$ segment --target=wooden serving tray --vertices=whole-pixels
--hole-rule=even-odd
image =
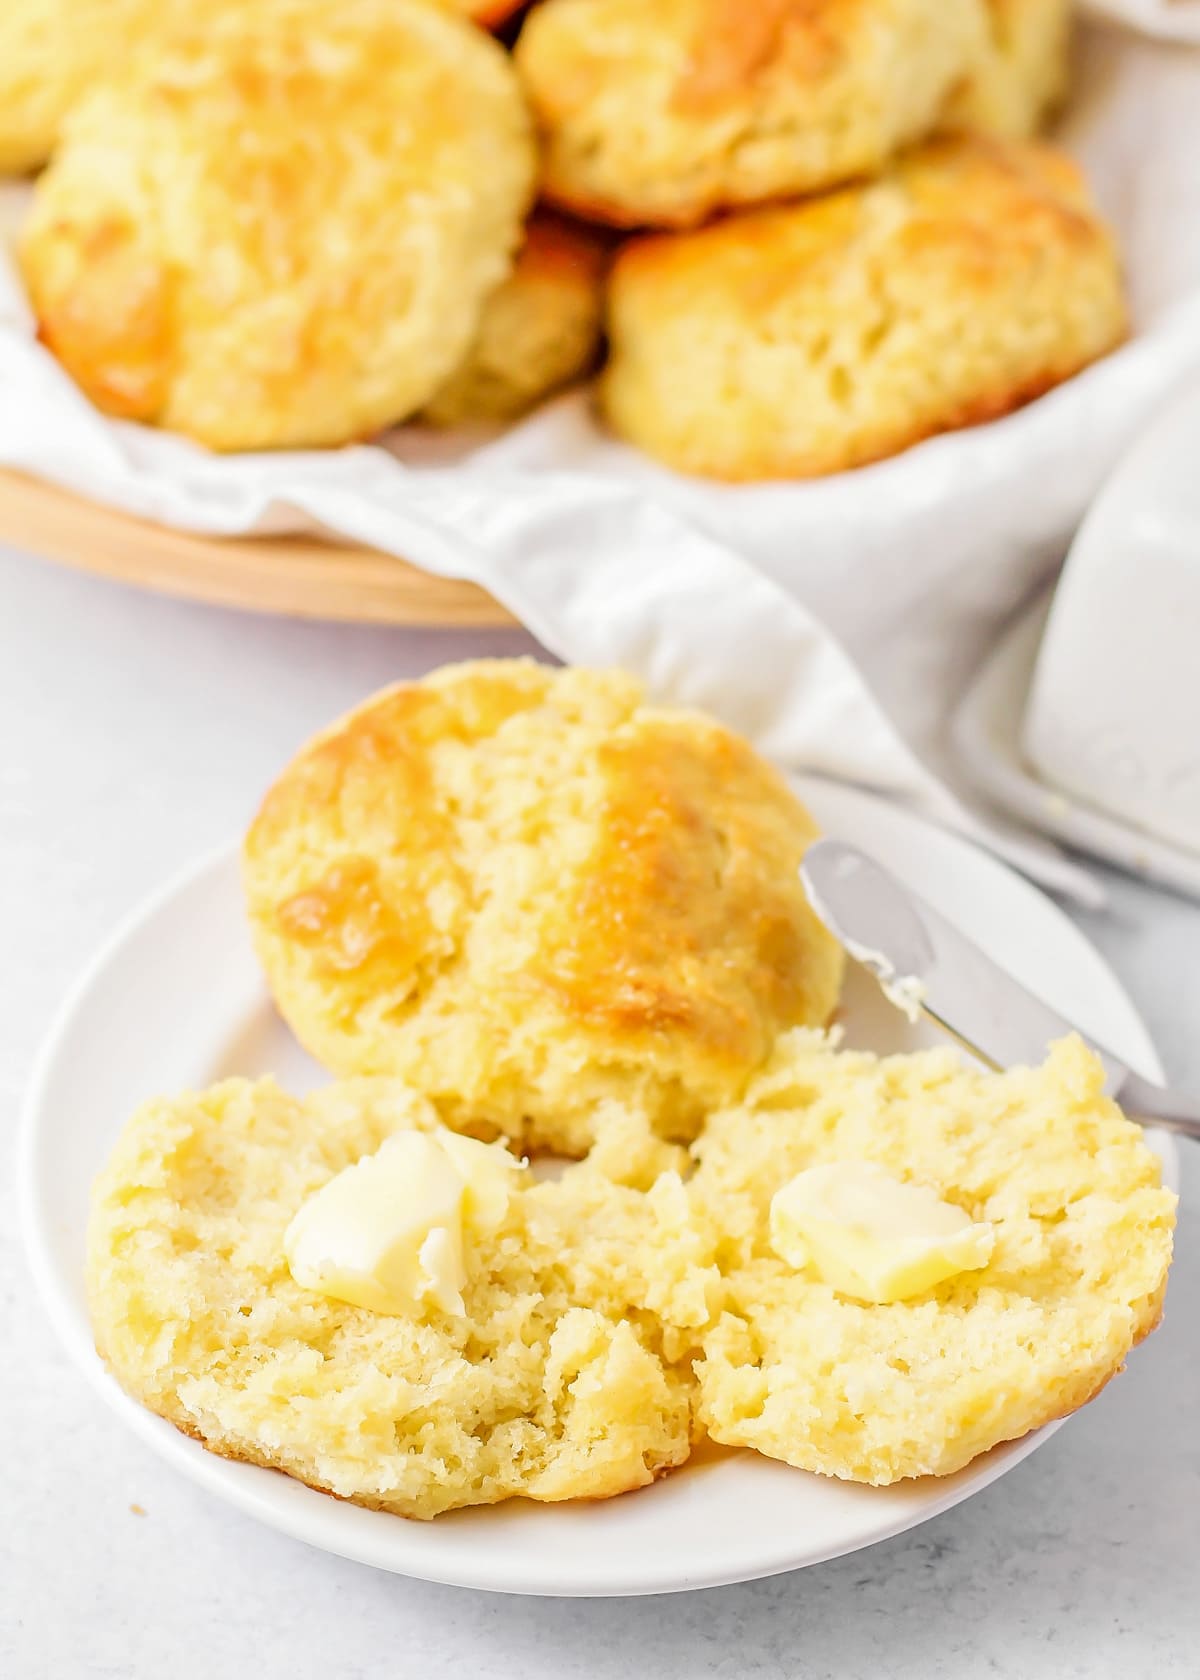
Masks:
[[[300,536],[215,538],[180,532],[140,520],[15,473],[0,471],[0,540],[79,569],[149,589],[229,607],[308,618],[452,628],[510,626],[516,620],[477,585],[432,576],[391,555],[341,540]]]

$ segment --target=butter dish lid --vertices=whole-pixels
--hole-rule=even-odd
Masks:
[[[1051,603],[1049,591],[1024,612],[997,643],[959,703],[950,725],[951,743],[956,762],[980,794],[1011,815],[1070,846],[1162,886],[1200,901],[1200,857],[1087,804],[1040,777],[1025,760],[1021,735],[1030,684]]]
[[[1200,855],[1200,739],[1195,724],[1200,712],[1200,505],[1200,382],[1192,381],[1154,420],[1111,474],[1076,534],[1055,592],[1035,665],[1021,737],[1025,756],[1036,773],[1064,793],[1160,840]]]

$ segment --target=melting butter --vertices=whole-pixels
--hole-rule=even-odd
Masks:
[[[776,1253],[796,1269],[809,1268],[836,1291],[859,1301],[888,1304],[915,1296],[960,1273],[987,1265],[996,1235],[991,1224],[973,1221],[963,1210],[942,1200],[932,1188],[899,1180],[874,1163],[863,1160],[841,1160],[803,1170],[777,1191],[770,1206],[770,1241]]]
[[[467,1278],[466,1245],[471,1236],[494,1229],[503,1219],[521,1165],[500,1145],[487,1145],[441,1128],[432,1133],[411,1131],[393,1134],[378,1150],[341,1171],[304,1202],[285,1231],[283,1248],[294,1280],[302,1287],[346,1303],[388,1314],[408,1314],[432,1304],[447,1312],[463,1312],[462,1291]]]

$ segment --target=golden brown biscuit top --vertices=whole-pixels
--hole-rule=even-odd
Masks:
[[[725,308],[735,307],[753,322],[777,302],[789,302],[799,289],[820,283],[857,245],[885,250],[892,266],[936,253],[943,282],[968,287],[986,286],[994,270],[1046,244],[1097,244],[1108,237],[1088,206],[1084,180],[1073,160],[1051,146],[1035,143],[1000,143],[979,139],[935,141],[906,156],[883,180],[797,204],[741,214],[687,236],[647,235],[625,244],[616,260],[621,284],[719,294]]]
[[[874,173],[899,149],[937,127],[948,98],[979,57],[987,27],[982,0],[669,0],[649,7],[641,0],[547,0],[530,14],[514,56],[544,138],[543,195],[581,214],[623,226],[693,227],[722,206],[778,201]]]
[[[247,407],[279,419],[284,442],[301,385],[314,412],[307,431],[340,408],[346,390],[362,390],[364,412],[374,415],[376,391],[390,376],[393,339],[405,328],[408,308],[423,313],[441,223],[459,229],[488,159],[495,159],[498,203],[526,197],[509,179],[533,172],[527,116],[506,53],[491,38],[444,7],[421,0],[273,0],[268,4],[206,10],[146,44],[71,111],[57,158],[41,181],[23,244],[26,271],[44,339],[104,409],[133,419],[160,420],[182,380],[203,387],[201,436],[214,440]],[[255,311],[250,344],[229,344],[246,308]],[[502,278],[508,256],[499,237],[494,266]],[[209,342],[222,332],[223,357]]]
[[[844,59],[852,26],[867,8],[868,0],[659,0],[649,15],[641,0],[555,0],[544,19],[534,15],[539,48],[546,57],[534,91],[537,105],[548,114],[566,115],[591,103],[632,66],[670,72],[672,107],[681,114],[708,115],[719,107],[752,101],[763,79],[781,73],[793,86],[825,77]]]
[[[797,989],[805,955],[791,884],[797,851],[817,833],[802,811],[764,776],[765,768],[745,743],[716,727],[698,731],[693,720],[661,717],[602,746],[598,753],[605,792],[587,865],[567,895],[554,946],[534,964],[533,974],[555,992],[570,1014],[617,1031],[682,1028],[732,1059],[755,1053],[758,1022],[792,1018],[802,1004]]]
[[[1128,325],[1119,262],[1112,236],[1089,202],[1076,165],[1049,146],[964,138],[936,143],[902,156],[885,174],[834,194],[747,213],[678,237],[648,237],[626,243],[614,262],[607,295],[610,354],[600,390],[605,412],[618,433],[678,470],[736,480],[805,477],[853,468],[898,452],[936,433],[989,420],[1039,396],[1120,344]]]
[[[644,706],[639,683],[619,673],[563,671],[512,660],[454,668],[372,699],[301,753],[270,792],[245,842],[248,893],[268,971],[281,992],[298,966],[329,996],[329,1006],[347,1031],[365,1001],[387,995],[389,1023],[399,1025],[439,986],[448,1005],[487,1012],[501,992],[616,1042],[681,1033],[715,1063],[756,1061],[782,1024],[829,1013],[840,960],[806,905],[796,869],[816,828],[779,776],[741,740],[707,717]]]
[[[678,109],[701,111],[707,106],[751,95],[764,72],[778,65],[796,85],[825,76],[845,58],[848,25],[864,10],[863,0],[695,0],[689,9],[695,14],[686,66],[677,84],[674,103]]]
[[[372,172],[405,164],[415,187],[436,167],[440,149],[452,146],[478,92],[476,80],[459,75],[452,50],[456,29],[475,55],[488,39],[439,15],[442,8],[413,0],[345,0],[331,7],[320,0],[271,0],[271,4],[196,17],[132,56],[125,70],[109,80],[129,100],[177,127],[186,121],[192,135],[207,137],[202,180],[178,182],[182,197],[199,188],[240,208],[229,237],[284,284],[313,262],[304,240],[313,225],[305,206],[327,210],[337,182],[352,197],[370,193]],[[401,95],[420,91],[419,133],[405,135],[412,118]],[[488,48],[502,71],[503,55],[493,43]],[[123,105],[117,104],[111,116],[120,125]]]
[[[433,695],[413,686],[393,691],[311,748],[271,790],[246,841],[247,865],[273,863],[279,848],[288,851],[312,828],[324,839],[313,869],[301,849],[285,881],[285,895],[274,907],[275,933],[311,953],[317,973],[353,976],[360,987],[417,985],[421,966],[437,948],[438,932],[431,909],[436,898],[447,933],[467,907],[467,884],[457,859],[452,818],[437,797],[427,750],[435,740],[452,738],[456,723]]]

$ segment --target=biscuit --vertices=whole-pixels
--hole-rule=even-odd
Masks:
[[[267,7],[210,15],[135,58],[123,79],[99,87],[73,108],[56,158],[40,181],[20,250],[41,335],[89,397],[110,414],[167,426],[222,450],[334,444],[366,436],[420,408],[464,357],[486,297],[507,275],[533,187],[533,143],[520,90],[504,50],[470,23],[419,0],[275,0]]]
[[[542,211],[531,219],[512,273],[485,302],[476,338],[463,363],[424,409],[420,418],[433,425],[450,426],[471,421],[496,421],[516,418],[562,387],[588,373],[599,352],[607,246],[595,231]]]
[[[673,1169],[682,1152],[651,1139],[646,1117],[629,1108],[603,1131],[593,1156],[552,1180],[527,1179],[512,1191],[502,1222],[468,1242],[460,1313],[427,1299],[404,1314],[369,1312],[297,1286],[285,1260],[285,1232],[294,1214],[329,1179],[401,1130],[436,1128],[437,1110],[401,1081],[361,1078],[297,1101],[269,1081],[230,1080],[206,1092],[150,1102],[129,1122],[93,1192],[85,1277],[98,1350],[128,1394],[219,1454],[268,1466],[357,1503],[415,1518],[519,1495],[539,1500],[606,1497],[645,1484],[684,1459],[700,1433],[822,1474],[874,1484],[955,1471],[990,1448],[1072,1411],[1096,1395],[1160,1318],[1176,1200],[1160,1186],[1157,1159],[1103,1092],[1103,1067],[1075,1038],[1053,1047],[1045,1066],[996,1076],[967,1070],[951,1051],[876,1059],[804,1031],[785,1034],[740,1103],[710,1117],[693,1150],[699,1164],[687,1186]],[[798,1170],[838,1158],[869,1159],[991,1223],[996,1239],[989,1263],[899,1303],[865,1306],[779,1259],[770,1244],[770,1197]],[[646,1189],[616,1181],[607,1167],[629,1168],[628,1138]]]
[[[743,1445],[821,1474],[880,1484],[911,1476],[950,1474],[993,1446],[1067,1414],[1096,1395],[1159,1319],[1170,1257],[1175,1197],[1160,1187],[1159,1163],[1136,1127],[1103,1094],[1104,1070],[1077,1038],[1057,1044],[1043,1067],[993,1075],[967,1069],[951,1050],[884,1059],[834,1051],[816,1034],[787,1035],[741,1105],[711,1119],[695,1148],[700,1164],[689,1188],[719,1230],[727,1297],[697,1365],[700,1420],[716,1441]],[[928,1185],[976,1219],[993,1222],[997,1238],[989,1264],[894,1305],[863,1305],[776,1257],[769,1241],[768,1209],[774,1190],[812,1163],[864,1157],[899,1177]]]
[[[1053,387],[1120,343],[1128,325],[1118,256],[1072,161],[1046,145],[963,139],[934,142],[904,159],[884,179],[809,202],[741,215],[692,234],[643,237],[624,246],[613,267],[609,298],[610,359],[601,390],[607,416],[617,433],[678,470],[732,480],[805,477],[843,470],[896,453],[930,435],[1000,416]]]
[[[517,659],[455,666],[378,694],[307,746],[272,787],[244,843],[244,876],[253,936],[276,1002],[300,1040],[331,1072],[403,1076],[432,1099],[448,1125],[574,1156],[587,1152],[613,1101],[645,1113],[662,1136],[690,1137],[705,1110],[734,1097],[785,1026],[825,1022],[837,1001],[843,956],[807,905],[797,869],[816,827],[782,780],[746,743],[704,715],[649,705],[637,680],[623,673],[549,669]]]
[[[119,68],[135,45],[151,34],[166,33],[188,15],[191,0],[5,0],[0,9],[0,173],[22,173],[41,166],[51,154],[67,111],[92,83]],[[236,4],[236,0],[215,0],[210,12]]]
[[[942,127],[1023,139],[1036,133],[1066,98],[1069,83],[1072,0],[987,0],[988,26],[979,58],[951,99]]]
[[[39,167],[48,159],[60,135],[63,120],[71,106],[93,83],[120,73],[131,51],[153,38],[164,38],[195,15],[195,0],[5,0],[0,9],[0,173],[20,173]],[[517,9],[522,0],[444,0],[448,5],[487,26],[497,25]],[[275,0],[208,0],[204,15],[211,20],[219,10],[243,15],[254,6],[266,13]]]
[[[94,1191],[88,1243],[87,1285],[98,1350],[128,1393],[218,1454],[276,1468],[347,1500],[414,1518],[520,1495],[539,1501],[605,1497],[646,1484],[690,1452],[692,1379],[661,1357],[657,1314],[704,1320],[708,1274],[694,1260],[686,1195],[678,1179],[665,1178],[648,1194],[612,1185],[585,1169],[515,1191],[502,1226],[470,1249],[462,1315],[430,1305],[408,1316],[375,1313],[309,1291],[294,1283],[284,1255],[283,1234],[296,1209],[328,1179],[400,1129],[435,1125],[429,1105],[391,1081],[352,1082],[298,1102],[269,1081],[231,1080],[204,1093],[149,1103],[130,1121]]]
[[[46,0],[8,0],[0,10],[0,174],[19,174],[41,165],[51,151],[64,110],[80,86],[77,66],[67,58],[69,37],[60,24],[62,9]]]
[[[565,208],[620,226],[690,226],[717,210],[822,189],[881,167],[897,149],[932,130],[954,86],[979,57],[985,23],[981,0],[669,0],[648,8],[641,0],[547,0],[529,14],[514,53],[544,141],[544,194]]]

